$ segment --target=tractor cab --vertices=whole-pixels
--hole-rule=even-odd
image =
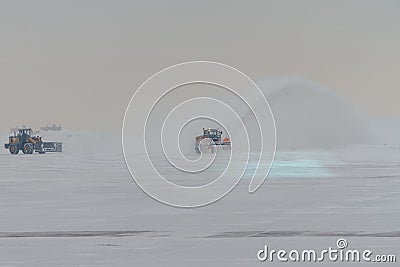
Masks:
[[[217,142],[221,141],[222,130],[214,129],[210,128],[206,129],[203,128],[203,138],[207,138],[211,139],[215,142]]]
[[[32,130],[31,128],[26,128],[28,129],[19,129],[18,131],[18,135],[21,136],[26,136],[30,137],[31,136],[33,131]]]
[[[33,132],[32,129],[28,128],[26,129],[19,129],[18,131],[18,135],[20,143],[22,144],[27,142],[27,138],[28,140],[31,136]]]

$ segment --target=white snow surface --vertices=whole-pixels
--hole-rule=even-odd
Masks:
[[[67,131],[38,133],[47,141],[60,141],[64,143],[64,152],[27,155],[11,155],[4,149],[0,149],[0,266],[251,266],[268,265],[257,260],[257,251],[267,245],[272,249],[312,249],[319,250],[335,247],[337,238],[346,238],[350,248],[371,249],[375,253],[400,255],[400,217],[398,205],[400,201],[400,143],[398,122],[371,118],[357,111],[326,88],[296,76],[289,79],[267,79],[259,81],[275,115],[278,137],[278,151],[268,179],[255,194],[247,194],[248,179],[244,179],[228,196],[211,205],[193,209],[184,209],[169,207],[150,198],[136,185],[129,173],[123,157],[120,132]],[[207,182],[210,177],[204,177],[199,180],[190,180],[186,174],[175,174],[171,178],[177,183],[192,185]],[[1,142],[7,142],[8,133],[0,133]],[[164,165],[163,158],[154,157],[156,164]],[[349,263],[328,263],[339,267]],[[255,162],[249,162],[249,169],[255,168]],[[299,267],[308,263],[294,263]],[[218,164],[212,171],[218,172]]]
[[[394,145],[350,145],[321,150],[279,150],[270,175],[265,184],[254,194],[247,194],[248,181],[244,181],[225,198],[209,206],[193,209],[182,209],[170,207],[153,200],[140,190],[130,176],[123,159],[119,133],[80,132],[64,131],[44,134],[47,140],[64,141],[64,152],[13,156],[3,149],[0,155],[0,266],[236,266],[255,266],[259,264],[255,253],[265,245],[275,248],[321,249],[333,246],[339,237],[345,237],[352,248],[373,248],[376,252],[398,254],[400,246],[398,204],[400,200],[400,182],[399,147]],[[186,176],[181,175],[175,181],[184,181]]]

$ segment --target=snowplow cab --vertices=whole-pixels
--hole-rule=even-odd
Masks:
[[[221,141],[221,137],[223,132],[222,131],[218,129],[214,129],[210,128],[206,129],[203,128],[203,138],[207,138],[211,139],[215,142],[217,142]]]

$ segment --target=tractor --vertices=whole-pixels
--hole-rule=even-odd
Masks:
[[[229,137],[225,137],[222,141],[222,136],[223,132],[221,130],[217,129],[209,128],[207,129],[203,128],[203,134],[195,138],[195,151],[198,153],[207,152],[211,152],[211,153],[215,152],[218,148],[225,149],[230,149],[231,145],[231,143]]]
[[[4,147],[9,150],[10,154],[17,155],[21,149],[24,154],[32,154],[37,151],[39,154],[43,154],[47,152],[62,152],[62,143],[58,142],[43,142],[41,136],[32,136],[33,132],[31,128],[25,128],[23,129],[18,129],[18,135],[14,131],[14,135],[9,137],[9,143],[5,144]]]

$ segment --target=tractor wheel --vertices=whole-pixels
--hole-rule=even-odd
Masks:
[[[30,143],[26,143],[25,145],[24,143],[23,149],[23,153],[26,154],[32,154],[33,152],[33,145]]]
[[[11,144],[9,148],[9,152],[14,155],[18,154],[19,153],[19,149],[17,145],[15,144]]]

